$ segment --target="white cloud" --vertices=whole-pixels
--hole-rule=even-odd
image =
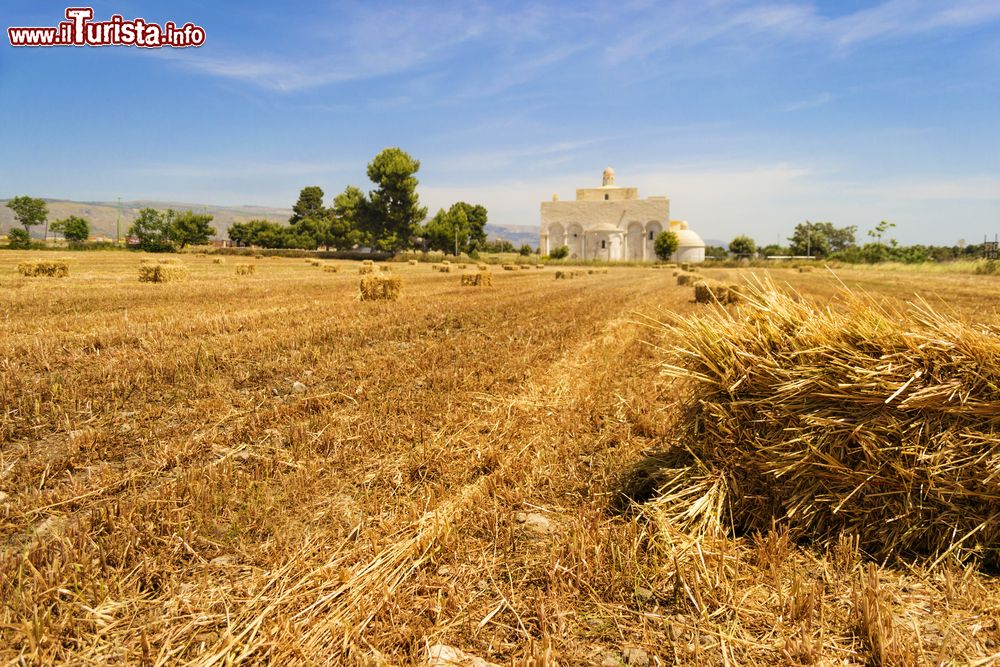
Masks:
[[[819,107],[827,104],[833,100],[834,96],[828,92],[822,92],[813,96],[792,102],[782,107],[781,110],[785,112],[795,112]]]

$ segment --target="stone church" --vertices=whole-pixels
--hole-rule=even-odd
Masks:
[[[701,238],[683,221],[670,221],[668,198],[661,196],[640,198],[637,188],[623,187],[615,185],[615,172],[610,167],[604,170],[602,186],[598,188],[577,188],[575,201],[560,201],[557,195],[553,195],[552,201],[541,203],[540,251],[544,256],[559,246],[568,246],[570,258],[618,261],[655,261],[656,257],[653,247],[655,236],[667,228],[678,236],[680,244],[672,259],[681,262],[704,262],[705,246]]]

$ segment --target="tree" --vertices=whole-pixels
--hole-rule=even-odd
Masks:
[[[567,245],[562,245],[555,248],[550,251],[549,256],[552,259],[562,259],[566,258],[569,254],[569,249]]]
[[[188,245],[202,245],[207,244],[209,240],[217,231],[208,224],[214,219],[212,215],[194,213],[190,210],[185,212],[176,212],[171,209],[167,211],[166,222],[169,239],[182,248]]]
[[[14,215],[18,222],[30,236],[30,227],[40,224],[46,221],[48,212],[47,206],[43,199],[23,195],[14,197],[7,202],[6,206],[13,211]]]
[[[85,242],[89,238],[90,232],[89,223],[83,218],[76,216],[70,216],[66,218],[58,220],[52,223],[51,228],[54,232],[62,234],[66,240],[72,244]]]
[[[326,210],[323,204],[324,192],[319,186],[307,186],[302,189],[297,202],[292,208],[293,214],[289,219],[290,225],[295,225],[303,219],[310,218],[314,220],[326,217]]]
[[[794,255],[805,255],[815,257],[824,257],[830,253],[830,242],[821,223],[806,222],[796,226],[793,236],[789,238],[791,249]]]
[[[485,207],[464,202],[457,202],[446,211],[442,208],[420,228],[419,232],[429,249],[458,254],[462,252],[470,253],[488,246],[485,231],[487,213]]]
[[[760,254],[766,257],[788,255],[792,254],[790,249],[786,247],[782,247],[776,244],[770,244],[760,249]]]
[[[522,256],[530,256],[534,251],[530,244],[522,244],[518,252]]]
[[[140,248],[148,252],[169,252],[175,249],[170,234],[170,225],[166,214],[155,209],[145,208],[140,211],[138,216],[128,230],[128,235],[138,237]]]
[[[403,247],[417,231],[418,224],[426,217],[427,209],[419,206],[419,198],[416,192],[418,181],[414,175],[419,169],[420,163],[399,148],[386,148],[379,153],[367,167],[368,178],[378,187],[370,192],[361,217],[362,229],[370,234],[373,245],[386,250],[397,250]]]
[[[15,228],[11,228],[8,233],[8,247],[11,249],[29,249],[31,244],[30,235],[26,230]]]
[[[754,240],[745,235],[739,235],[732,240],[729,244],[729,252],[738,257],[749,257],[755,254],[757,248]]]
[[[679,240],[676,234],[670,231],[662,231],[654,238],[654,252],[660,259],[666,261],[672,256],[679,246]]]
[[[882,238],[889,229],[896,227],[895,223],[889,223],[883,219],[875,228],[867,232],[868,236],[876,240],[876,243],[881,246],[882,244]],[[891,245],[895,245],[894,241]]]

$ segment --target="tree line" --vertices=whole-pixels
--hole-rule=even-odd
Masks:
[[[326,206],[324,190],[319,186],[308,186],[302,189],[286,225],[264,219],[232,224],[227,233],[235,245],[277,248],[344,250],[360,247],[392,252],[414,247],[453,253],[475,253],[492,249],[486,235],[487,211],[483,205],[458,202],[427,219],[427,209],[421,206],[417,190],[420,162],[401,149],[393,147],[382,150],[367,166],[367,175],[374,187],[367,193],[350,184]]]
[[[706,256],[718,258],[733,257],[751,257],[804,256],[841,261],[848,263],[876,263],[890,261],[908,263],[937,262],[981,257],[983,250],[983,245],[962,243],[952,246],[902,245],[888,235],[896,224],[883,220],[865,233],[869,240],[865,243],[857,243],[857,226],[836,227],[830,222],[814,222],[806,221],[796,226],[786,245],[771,244],[761,247],[749,236],[739,235],[729,243],[728,250],[721,248],[706,248]]]

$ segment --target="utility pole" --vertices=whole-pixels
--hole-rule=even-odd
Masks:
[[[121,200],[120,195],[117,199],[117,224],[116,245],[121,245]]]

